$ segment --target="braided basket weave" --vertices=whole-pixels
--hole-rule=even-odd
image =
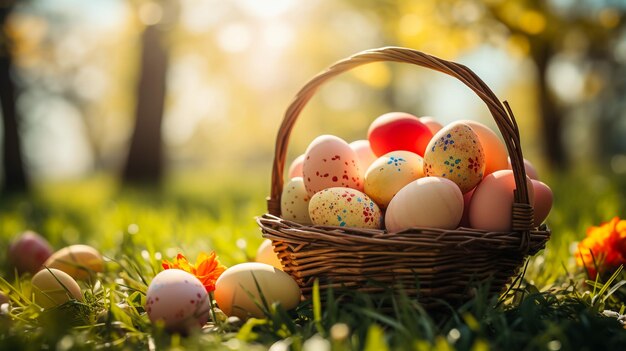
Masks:
[[[499,294],[517,273],[527,257],[543,249],[551,234],[545,225],[538,227],[533,226],[533,207],[530,205],[518,127],[508,103],[502,104],[486,84],[467,67],[411,49],[396,47],[386,47],[362,52],[336,63],[309,81],[300,91],[287,109],[277,136],[272,174],[271,194],[268,200],[268,214],[256,218],[264,237],[271,240],[285,271],[297,281],[306,297],[310,296],[314,280],[319,279],[320,288],[341,287],[376,293],[390,287],[400,289],[427,306],[441,299],[454,306],[471,299],[469,288],[473,282],[490,281],[490,294]],[[504,138],[511,162],[517,188],[514,192],[512,232],[491,232],[467,228],[451,230],[432,228],[414,228],[394,233],[378,230],[324,226],[306,226],[280,218],[280,207],[287,148],[291,131],[301,111],[323,83],[344,72],[361,65],[381,61],[408,63],[432,69],[455,77],[475,92],[486,104]]]

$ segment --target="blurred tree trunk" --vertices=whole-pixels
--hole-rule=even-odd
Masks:
[[[128,182],[139,182],[158,183],[162,180],[163,172],[163,154],[162,135],[161,131],[166,91],[166,76],[168,64],[168,56],[161,35],[160,29],[155,25],[147,26],[142,35],[142,48],[136,110],[136,122],[130,145],[130,149],[123,174],[123,181]]]
[[[25,175],[21,149],[21,143],[18,124],[19,117],[16,108],[16,88],[11,76],[12,62],[10,46],[10,40],[4,30],[6,21],[11,12],[13,5],[0,5],[0,100],[2,111],[2,116],[4,133],[3,144],[4,192],[11,192],[24,191],[28,190],[28,183]]]
[[[567,159],[561,134],[562,132],[562,118],[565,113],[557,104],[556,100],[548,85],[548,79],[547,72],[550,61],[554,55],[551,46],[543,42],[534,42],[531,46],[531,56],[536,66],[538,75],[537,78],[537,91],[540,113],[539,115],[542,128],[542,133],[547,160],[551,166],[556,169],[565,169],[567,166]]]

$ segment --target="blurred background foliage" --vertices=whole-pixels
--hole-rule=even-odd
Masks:
[[[524,153],[543,173],[581,169],[622,178],[626,173],[626,2],[619,0],[452,0],[390,1],[320,0],[301,2],[290,0],[156,0],[84,0],[2,0],[2,54],[3,154],[4,191],[26,189],[30,183],[83,178],[96,174],[120,175],[123,180],[160,182],[163,176],[192,172],[208,179],[222,173],[244,183],[248,177],[268,179],[275,137],[282,115],[292,97],[307,80],[333,62],[364,49],[390,45],[406,46],[466,64],[485,80],[502,100],[509,100],[522,130]],[[419,116],[432,115],[444,123],[459,119],[475,119],[495,127],[481,101],[460,83],[439,74],[403,64],[380,64],[367,65],[336,79],[322,89],[300,117],[290,144],[290,160],[302,152],[314,137],[323,133],[337,134],[349,141],[364,138],[370,121],[386,111],[403,110]]]

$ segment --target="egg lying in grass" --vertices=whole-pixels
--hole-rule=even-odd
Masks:
[[[376,202],[380,207],[385,208],[397,192],[407,184],[419,178],[423,177],[423,160],[419,155],[406,151],[393,151],[379,158],[370,166],[365,175],[365,185],[364,190],[366,194]]]
[[[382,214],[377,204],[365,194],[359,191],[348,188],[337,187],[323,190],[315,194],[311,199],[309,203],[309,214],[313,224],[320,225],[377,229],[381,228],[382,222]]]
[[[386,229],[390,232],[396,232],[415,227],[425,227],[447,229],[457,228],[463,213],[463,196],[457,185],[448,179],[437,177],[425,177],[413,181],[400,190],[391,201],[386,211],[385,222]]]
[[[301,292],[296,282],[286,273],[269,265],[261,263],[241,263],[227,269],[217,280],[214,296],[219,308],[228,316],[236,316],[242,319],[246,319],[250,317],[264,318],[263,308],[268,308],[274,303],[280,303],[282,307],[288,310],[297,306],[300,300]],[[268,306],[263,306],[265,301]]]
[[[43,269],[33,276],[31,281],[33,297],[36,304],[46,309],[52,308],[60,305],[73,299],[82,301],[83,297],[79,286],[73,278],[65,272],[53,268],[51,269]]]
[[[261,244],[258,249],[256,254],[255,261],[261,263],[268,264],[274,267],[282,270],[283,268],[281,262],[273,248],[272,241],[266,238]]]
[[[467,124],[455,123],[444,128],[435,134],[428,145],[424,157],[424,171],[427,176],[433,176],[446,178],[457,184],[463,193],[470,191],[482,180],[485,168],[485,155],[482,147],[476,134]]]
[[[146,295],[146,311],[150,320],[154,323],[161,321],[164,325],[165,329],[171,332],[187,333],[195,328],[199,328],[205,324],[208,320],[210,312],[210,304],[208,294],[205,288],[199,280],[193,275],[182,270],[174,269],[168,269],[161,272],[154,277],[149,286]]]
[[[363,189],[362,171],[360,169],[360,162],[356,153],[345,141],[335,136],[329,135],[323,135],[314,139],[308,147],[305,153],[305,157],[303,165],[303,179],[306,190],[310,196],[321,190],[333,187],[347,187],[359,190]]]
[[[78,280],[86,280],[96,273],[104,271],[104,262],[100,253],[93,247],[86,245],[71,245],[60,250],[51,255],[44,264],[44,267],[53,268],[63,271]]]
[[[9,246],[8,253],[8,260],[12,266],[16,268],[19,273],[23,273],[28,272],[33,274],[37,272],[45,261],[51,256],[53,252],[52,248],[46,239],[34,232],[30,231],[27,231],[22,234]]]
[[[308,211],[310,197],[305,187],[304,182],[302,177],[297,177],[292,179],[284,185],[281,197],[281,217],[284,219],[296,222],[302,224],[311,224],[311,222]]]

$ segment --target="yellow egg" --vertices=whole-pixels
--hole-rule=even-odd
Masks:
[[[419,178],[423,177],[423,159],[419,155],[406,151],[393,151],[378,158],[368,169],[365,175],[365,182],[364,189],[365,193],[377,203],[380,207],[385,208],[397,192],[407,184]]]
[[[274,267],[282,270],[283,268],[281,262],[273,248],[272,241],[268,239],[265,239],[258,248],[256,256],[255,261],[261,263],[268,264]]]
[[[468,125],[461,123],[455,123],[444,128],[434,135],[427,147],[424,157],[424,172],[426,176],[433,176],[447,178],[457,184],[463,193],[470,191],[482,180],[485,168],[485,157],[484,152],[477,135]]]
[[[104,272],[104,262],[102,257],[96,249],[87,245],[71,245],[60,250],[51,255],[44,264],[44,267],[53,268],[60,270],[79,280],[85,280],[97,272]]]
[[[322,225],[345,227],[370,228],[377,229],[381,228],[382,222],[382,215],[378,205],[365,194],[357,190],[340,187],[324,189],[316,194],[311,198],[309,205],[309,213],[313,224]]]
[[[303,162],[303,180],[308,193],[311,196],[321,190],[333,187],[347,187],[363,191],[363,176],[360,167],[360,162],[356,153],[344,140],[332,135],[323,135],[314,139],[308,147],[305,153],[305,158]]]
[[[283,308],[288,310],[297,306],[300,300],[301,294],[299,286],[289,275],[274,267],[263,263],[241,263],[227,269],[217,280],[214,296],[219,308],[228,316],[236,316],[244,320],[250,317],[261,318],[265,316],[262,310],[257,304],[263,306],[263,298],[270,307],[274,303],[279,302]]]
[[[46,309],[58,306],[72,299],[83,301],[82,293],[79,286],[73,278],[64,272],[57,269],[45,269],[40,271],[34,275],[31,281],[33,297],[36,304]]]
[[[296,222],[302,224],[311,224],[311,221],[309,217],[308,208],[310,197],[307,192],[302,177],[297,177],[292,179],[284,185],[281,200],[281,217],[284,219]]]
[[[477,135],[484,152],[485,158],[485,167],[484,176],[485,176],[499,170],[508,169],[508,152],[504,143],[498,136],[497,134],[485,125],[475,121],[469,120],[463,120],[454,123],[462,123],[470,126]]]
[[[400,190],[391,201],[387,209],[385,217],[385,227],[390,232],[396,232],[415,227],[425,227],[447,229],[456,229],[463,215],[463,196],[457,185],[448,179],[437,177],[425,177],[413,181]]]

